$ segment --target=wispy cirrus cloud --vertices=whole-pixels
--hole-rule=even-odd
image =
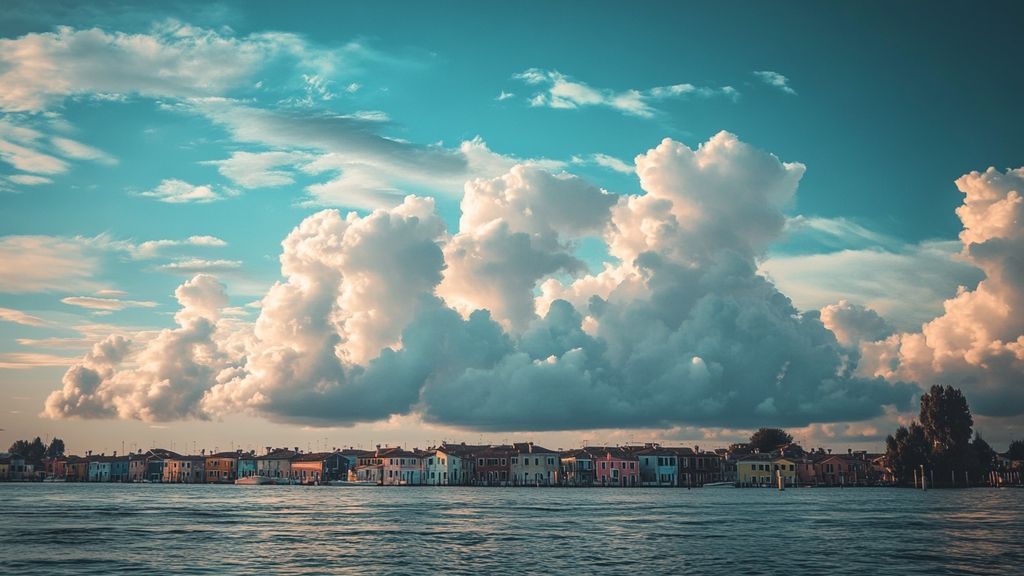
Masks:
[[[540,89],[529,98],[530,106],[571,109],[594,106],[611,108],[626,114],[646,118],[653,117],[657,112],[654,103],[660,100],[671,99],[724,97],[735,100],[739,97],[739,92],[731,86],[712,87],[683,83],[640,90],[630,89],[619,91],[595,87],[554,70],[531,68],[512,77]]]
[[[173,262],[159,266],[158,269],[164,271],[185,274],[208,273],[227,272],[239,270],[242,266],[242,262],[237,260],[218,259],[214,260],[195,258],[189,258]]]
[[[13,309],[0,307],[0,320],[19,324],[27,326],[41,327],[50,324],[41,318],[26,313],[22,311]]]
[[[116,239],[104,234],[93,237],[36,235],[12,235],[0,237],[0,293],[69,292],[83,292],[112,297],[125,296],[124,292],[105,285],[100,278],[113,259],[132,260],[149,260],[166,257],[183,257],[191,251],[225,247],[227,243],[218,237],[207,235],[196,235],[181,239],[163,239],[140,242]]]
[[[128,308],[152,308],[158,306],[157,302],[147,301],[126,300],[115,298],[100,297],[88,296],[65,297],[60,301],[69,305],[95,310],[110,311],[119,311]]]

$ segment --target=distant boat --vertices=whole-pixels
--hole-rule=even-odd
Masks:
[[[49,476],[45,478],[44,478],[43,482],[66,482],[66,478],[61,477],[57,477]]]
[[[360,481],[338,480],[333,480],[326,483],[330,486],[378,486],[377,482],[371,481]]]
[[[266,485],[272,483],[272,479],[266,477],[260,476],[249,476],[241,478],[235,480],[233,484],[240,485]]]
[[[702,484],[704,488],[735,488],[735,484],[731,482],[715,482],[711,483]]]
[[[272,483],[276,485],[297,485],[301,483],[299,481],[291,478],[276,478],[272,479]]]

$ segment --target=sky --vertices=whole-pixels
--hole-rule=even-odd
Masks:
[[[483,5],[473,2],[269,3],[10,2],[0,20],[0,445],[35,436],[64,438],[70,450],[103,452],[160,446],[176,449],[428,445],[445,439],[492,442],[529,439],[553,447],[643,441],[722,447],[760,426],[785,426],[804,444],[879,450],[887,433],[914,418],[920,393],[936,383],[964,389],[980,432],[998,448],[1024,435],[1024,200],[1024,134],[1015,120],[1023,93],[1020,4],[828,3],[531,2]]]

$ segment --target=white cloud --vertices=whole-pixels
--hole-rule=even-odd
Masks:
[[[53,182],[51,178],[36,175],[22,174],[15,174],[7,177],[8,180],[14,183],[28,186],[32,186],[52,183]]]
[[[242,265],[242,261],[221,259],[212,260],[196,258],[189,258],[180,260],[159,266],[160,270],[191,275],[196,273],[205,272],[215,273],[232,271],[240,269]]]
[[[224,199],[228,194],[216,192],[211,185],[194,185],[179,179],[165,179],[154,189],[140,193],[141,196],[150,197],[166,203],[208,203]]]
[[[74,297],[65,297],[60,301],[66,304],[94,310],[113,311],[117,311],[135,307],[150,308],[158,306],[157,302],[145,301],[126,300],[114,298],[83,296],[76,296]]]
[[[9,353],[0,353],[0,369],[27,369],[43,367],[60,367],[69,366],[75,363],[77,359],[73,357],[67,357],[45,353],[33,353],[11,352]]]
[[[277,151],[259,152],[239,151],[232,153],[231,157],[225,160],[207,162],[217,166],[219,171],[222,175],[238,185],[248,189],[289,185],[294,183],[294,175],[292,170],[282,170],[282,166],[290,168],[295,165],[312,161],[314,156],[306,153]]]
[[[227,301],[192,295],[211,293],[212,281],[195,279],[179,288],[178,328],[165,331],[142,346],[109,340],[66,372],[62,389],[51,394],[44,409],[50,417],[201,418],[246,411],[278,420],[331,425],[411,415],[431,424],[498,430],[532,430],[699,425],[739,428],[760,424],[791,426],[876,418],[890,405],[905,410],[917,387],[854,374],[857,360],[812,313],[802,314],[771,283],[756,274],[755,261],[784,228],[783,210],[791,201],[804,166],[780,160],[723,132],[695,149],[668,139],[636,160],[643,195],[617,198],[568,175],[547,173],[535,166],[515,166],[501,177],[476,180],[467,186],[458,233],[450,237],[431,200],[407,196],[399,205],[362,216],[326,210],[306,218],[283,242],[282,277],[262,299],[256,324],[220,313]],[[580,237],[601,235],[616,261],[594,276],[573,265],[572,246]],[[557,271],[584,274],[576,278],[550,276]],[[573,300],[548,299],[559,290]]]
[[[0,292],[15,293],[76,290],[92,290],[100,288],[92,277],[98,266],[98,255],[88,239],[45,236],[5,236],[0,238],[0,284]]]
[[[223,36],[213,31],[185,26],[172,25],[157,29],[151,34],[130,34],[93,29],[83,30],[61,27],[54,32],[32,33],[13,39],[0,39],[0,84],[7,87],[0,95],[0,109],[10,112],[38,112],[68,96],[76,94],[138,94],[146,96],[174,96],[183,97],[219,94],[248,78],[268,54],[276,49],[270,38],[258,35],[240,39]]]
[[[597,153],[584,157],[578,156],[574,156],[572,160],[572,164],[581,164],[592,163],[605,168],[624,174],[631,174],[635,173],[635,167],[625,162],[620,159],[606,154]]]
[[[916,381],[923,386],[951,384],[963,390],[975,413],[995,417],[1018,416],[1024,412],[1024,304],[1024,268],[1020,255],[1024,253],[1024,201],[1020,192],[1024,189],[1024,167],[1003,172],[990,168],[984,172],[971,172],[958,179],[955,184],[964,195],[964,203],[956,211],[964,225],[960,236],[964,256],[984,272],[984,278],[972,289],[961,287],[945,302],[940,315],[922,325],[919,331],[908,331],[879,342],[862,344],[862,353],[874,373]]]
[[[134,259],[145,259],[157,257],[165,252],[169,249],[187,247],[212,247],[216,248],[223,247],[227,245],[225,241],[217,237],[209,235],[194,235],[182,240],[165,239],[146,241],[136,245],[131,245],[126,242],[126,247]]]
[[[943,300],[963,285],[973,286],[982,278],[978,268],[958,255],[959,242],[928,241],[919,244],[895,245],[891,250],[873,247],[794,255],[774,254],[760,263],[760,270],[785,292],[801,310],[819,309],[842,299],[872,308],[903,331],[913,329],[942,311]]]
[[[689,84],[681,84],[651,88],[646,90],[631,89],[620,91],[596,88],[556,71],[531,68],[512,77],[530,85],[543,89],[529,97],[530,106],[569,109],[591,106],[599,106],[608,107],[630,115],[648,118],[654,116],[657,111],[652,105],[653,101],[671,98],[695,98],[725,97],[735,100],[739,94],[732,86],[725,86],[718,88],[700,87]]]
[[[789,79],[785,76],[776,72],[767,70],[753,72],[754,75],[764,83],[779,89],[786,93],[793,95],[797,94],[795,90],[789,85]]]
[[[113,157],[99,149],[65,137],[51,137],[50,139],[53,144],[65,157],[83,160],[90,160],[109,165],[117,164],[117,160]]]
[[[13,309],[0,307],[0,320],[19,324],[27,326],[33,326],[37,327],[49,325],[48,322],[36,316],[31,315],[21,311]]]

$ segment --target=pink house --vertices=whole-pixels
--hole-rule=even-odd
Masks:
[[[619,448],[608,447],[604,448],[590,448],[586,449],[594,456],[595,480],[595,486],[640,486],[640,478],[639,462],[637,456]]]

